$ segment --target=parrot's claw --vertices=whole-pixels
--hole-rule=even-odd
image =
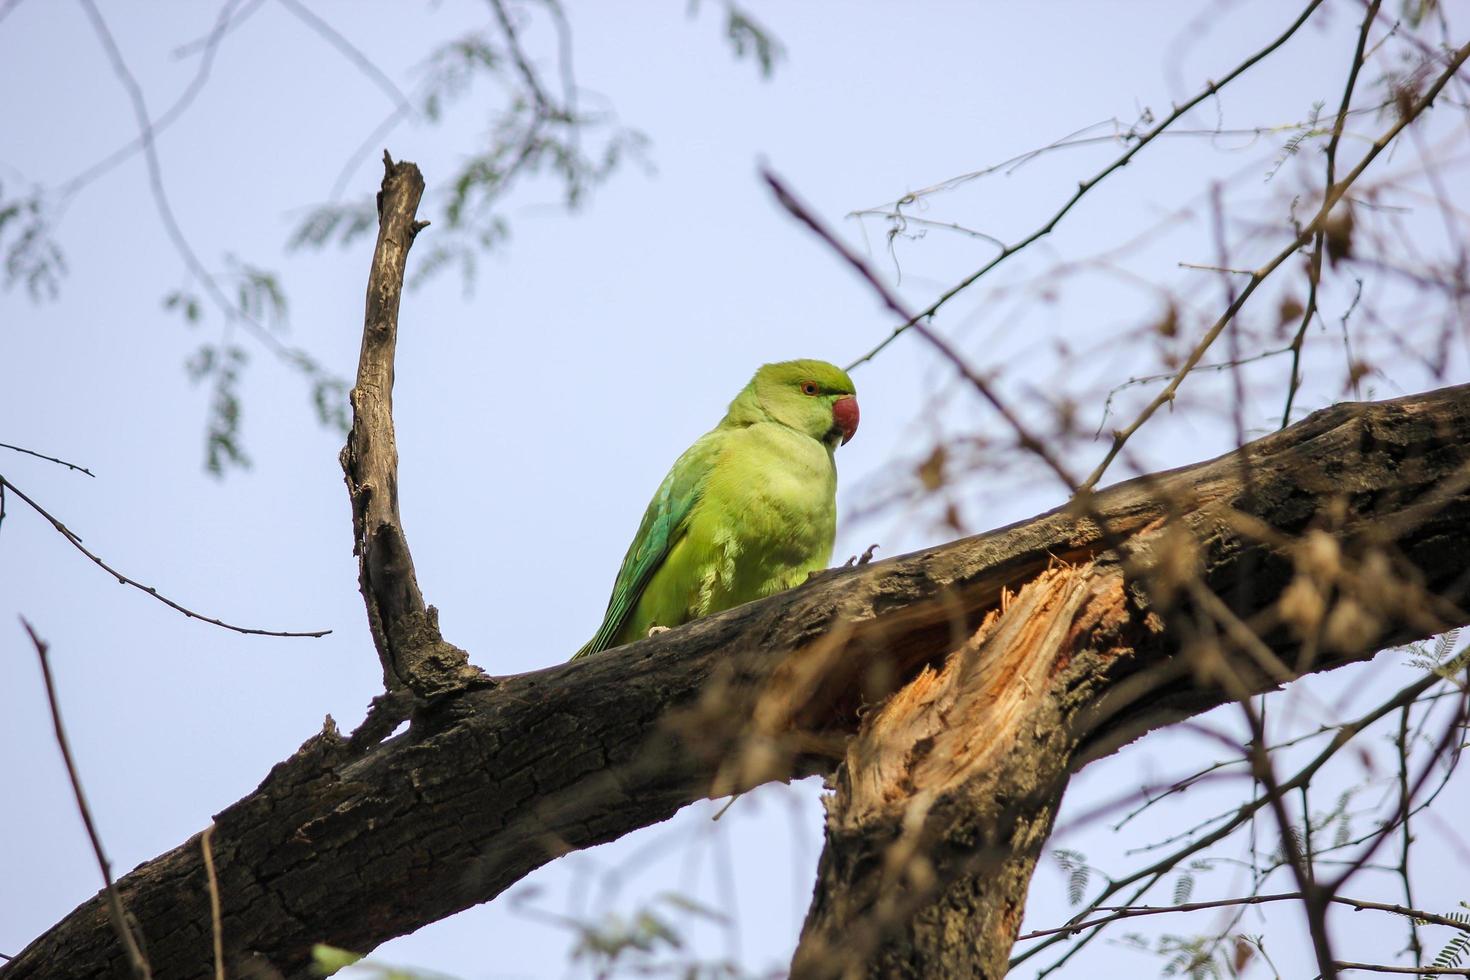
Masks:
[[[860,555],[851,556],[843,565],[832,568],[814,570],[809,572],[805,582],[809,583],[837,571],[844,569],[865,566],[873,560],[874,553],[879,546],[877,543],[871,545]]]
[[[650,626],[646,635],[650,637],[670,631],[671,627],[656,625]]]

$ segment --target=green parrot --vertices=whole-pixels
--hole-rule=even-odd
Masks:
[[[654,495],[621,565],[602,624],[592,639],[574,655],[574,659],[641,639],[655,627],[671,627],[793,587],[828,564],[835,536],[836,447],[852,439],[860,415],[852,381],[842,369],[820,360],[797,360],[763,365],[733,401],[721,422],[680,456]]]

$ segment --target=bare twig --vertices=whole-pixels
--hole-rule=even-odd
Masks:
[[[1461,733],[1470,719],[1470,687],[1461,693],[1456,711],[1445,728],[1443,735],[1436,741],[1433,752],[1416,779],[1407,786],[1407,799],[1411,802],[1428,783],[1430,779],[1441,766],[1440,760],[1454,755],[1461,740]],[[1373,836],[1362,853],[1348,863],[1342,872],[1322,887],[1329,893],[1337,893],[1359,871],[1366,867],[1378,848],[1384,844],[1389,835],[1383,832]]]
[[[141,87],[132,73],[94,0],[79,0],[132,104],[148,169],[150,187],[160,219],[171,242],[189,270],[229,320],[241,322],[265,348],[284,360],[294,361],[299,353],[288,347],[269,329],[230,300],[214,276],[198,257],[178,221],[167,195],[156,145],[156,134]]]
[[[189,618],[199,620],[240,634],[285,637],[320,637],[329,634],[331,630],[308,631],[304,632],[270,630],[238,626],[200,613],[182,605],[159,592],[157,588],[146,585],[120,572],[86,547],[77,535],[7,479],[0,475],[0,488],[7,488],[28,505],[79,551],[122,584],[138,589]]]
[[[1309,262],[1308,295],[1300,324],[1289,346],[1292,354],[1290,378],[1281,426],[1288,426],[1294,400],[1301,383],[1300,363],[1303,344],[1310,324],[1316,314],[1324,248],[1325,232],[1319,225],[1313,237],[1313,247]],[[1364,63],[1368,37],[1382,0],[1371,0],[1364,15],[1340,104],[1326,150],[1325,194],[1333,188],[1335,181],[1336,157],[1358,76]]]
[[[216,826],[212,824],[201,834],[201,849],[209,887],[215,980],[225,980],[221,905],[218,884],[212,850],[212,837]]]
[[[953,297],[968,288],[1010,257],[1048,235],[1089,191],[1108,176],[1124,167],[1145,147],[1196,106],[1214,96],[1222,89],[1285,44],[1322,4],[1323,0],[1311,0],[1285,31],[1264,47],[1240,63],[1218,82],[1209,81],[1196,95],[1176,107],[1153,128],[1138,136],[1131,147],[1093,176],[1080,182],[1077,189],[1059,209],[1040,227],[1014,244],[1006,246],[987,263],[942,294],[926,308],[893,329],[889,336],[848,366],[849,371],[874,357],[896,338],[925,319],[931,317]]]
[[[1286,247],[1253,272],[1241,292],[1197,343],[1169,383],[1144,408],[1129,426],[1114,432],[1111,446],[1099,464],[1082,484],[1080,489],[1089,490],[1095,487],[1126,442],[1159,408],[1173,400],[1179,386],[1261,283],[1323,227],[1331,210],[1388,145],[1432,104],[1435,98],[1470,56],[1470,43],[1455,50],[1444,69],[1420,96],[1409,105],[1392,126],[1373,143],[1356,166],[1337,183],[1327,188],[1322,202],[1315,216]]]
[[[35,649],[41,668],[56,741],[61,753],[74,794],[77,806],[105,884],[109,914],[116,932],[126,952],[129,963],[135,975],[145,980],[151,978],[152,972],[128,921],[127,915],[112,877],[109,864],[83,791],[78,772],[73,759],[61,717],[55,686],[48,659],[48,646],[24,617],[19,618]]]
[[[80,472],[91,477],[95,478],[95,474],[85,467],[29,449],[5,443],[0,443],[0,448],[7,449],[42,459],[65,467],[70,470]]]
[[[242,6],[242,0],[226,0],[209,32],[193,44],[179,50],[175,55],[202,49],[202,55],[191,82],[168,109],[150,123],[146,130],[59,186],[58,195],[63,205],[88,185],[146,148],[147,143],[172,126],[192,104],[207,83],[220,42],[226,33],[243,23],[259,9],[265,0],[246,0]]]
[[[1166,914],[1191,912],[1211,909],[1303,900],[1302,892],[1286,892],[1162,906],[1100,907],[1109,915],[1048,929],[1037,930],[1018,936],[1018,942],[1055,934],[1074,934],[1082,930],[1125,919]],[[1408,907],[1334,895],[1327,898],[1328,902],[1362,910],[1382,911],[1433,924],[1446,926],[1470,933],[1470,923]]]
[[[407,96],[379,66],[328,22],[298,0],[276,0],[285,8],[335,48],[390,99],[401,112],[412,113],[412,105]]]
[[[245,7],[237,14],[230,14],[222,32],[217,33],[214,27],[204,35],[176,47],[171,52],[171,56],[176,59],[182,59],[217,46],[221,36],[237,30],[264,4],[264,0],[247,0]],[[225,10],[228,11],[238,5],[239,0],[226,0]]]
[[[504,35],[513,60],[536,104],[539,113],[546,116],[556,115],[556,111],[551,101],[547,95],[520,42],[518,34],[502,0],[487,0]]]
[[[1139,885],[1125,904],[1130,906],[1183,860],[1228,837],[1251,820],[1266,804],[1264,797],[1257,797],[1230,813],[1225,823],[1192,842],[1185,844],[1149,865],[1120,878],[1112,879],[1099,895],[1074,917],[1073,922],[1082,921],[1088,915],[1103,908],[1109,899],[1134,885]],[[1281,791],[1286,792],[1308,784],[1326,764],[1361,733],[1391,713],[1416,701],[1437,685],[1444,683],[1442,678],[1432,674],[1404,687],[1390,698],[1358,717],[1337,727],[1329,743],[1292,776],[1280,784]],[[1067,937],[1056,933],[1030,949],[1016,955],[1011,962],[1012,968]],[[1063,962],[1101,932],[1094,930],[1062,958]]]
[[[877,275],[864,260],[853,252],[832,233],[819,218],[797,198],[770,169],[762,169],[762,176],[784,208],[804,224],[851,266],[873,287],[888,308],[901,317],[905,317],[924,339],[934,346],[1002,417],[1014,431],[1021,447],[1037,455],[1073,492],[1077,489],[1077,482],[1057,456],[994,391],[993,387],[968,364],[960,353],[944,338],[919,321],[923,315],[911,316],[902,301]]]
[[[1302,904],[1322,980],[1333,980],[1336,975],[1335,959],[1326,921],[1327,898],[1337,892],[1336,888],[1324,888],[1318,884],[1311,862],[1309,843],[1305,849],[1295,833],[1286,806],[1284,792],[1275,774],[1274,762],[1266,751],[1267,737],[1264,725],[1248,694],[1236,699],[1251,731],[1250,747],[1255,775],[1265,791],[1265,798],[1276,820],[1280,834],[1281,845],[1302,897]],[[1310,815],[1307,811],[1303,820],[1309,823]],[[1299,786],[1305,790],[1306,782]]]
[[[1339,961],[1333,964],[1338,970],[1351,970],[1395,974],[1443,976],[1470,976],[1470,968],[1441,967],[1431,966],[1396,966]]]

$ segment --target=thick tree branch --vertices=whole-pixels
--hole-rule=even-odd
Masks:
[[[1147,731],[1277,683],[1277,666],[1220,642],[1209,648],[1165,626],[1193,600],[1168,581],[1196,576],[1237,617],[1256,626],[1268,653],[1302,673],[1366,659],[1384,645],[1470,621],[1461,609],[1470,531],[1470,386],[1374,404],[1343,404],[1214,461],[1122,484],[1093,495],[1084,519],[1064,510],[907,556],[832,573],[802,587],[573,664],[443,692],[418,707],[406,734],[343,739],[330,722],[250,794],[217,816],[212,840],[228,975],[264,968],[303,977],[314,941],[361,951],[494,896],[553,857],[659,822],[693,800],[846,765],[829,820],[829,849],[804,951],[842,923],[883,925],[873,956],[888,964],[936,962],[946,915],[987,902],[988,951],[1009,946],[1019,915],[1014,893],[974,894],[976,860],[1023,884],[1069,773]],[[208,878],[193,838],[117,882],[159,976],[208,976],[213,945]],[[127,964],[100,897],[91,899],[0,969],[4,979],[126,974]],[[1314,660],[1296,665],[1296,625],[1272,615],[1285,588],[1306,574],[1324,541],[1341,556]],[[883,834],[930,858],[930,865],[864,865]],[[1032,774],[986,799],[976,773],[1007,772],[1028,752]],[[868,873],[890,874],[892,917],[874,919]],[[904,751],[904,732],[933,738],[927,754]],[[910,806],[917,789],[926,796],[923,820]],[[910,789],[887,778],[901,772],[919,777]],[[947,711],[952,734],[925,713]],[[905,688],[880,711],[859,711]]]

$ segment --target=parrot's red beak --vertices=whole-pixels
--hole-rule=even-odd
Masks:
[[[834,424],[840,428],[843,434],[842,444],[846,444],[853,436],[858,428],[860,415],[858,403],[855,396],[849,395],[837,399],[833,404],[832,408]]]

